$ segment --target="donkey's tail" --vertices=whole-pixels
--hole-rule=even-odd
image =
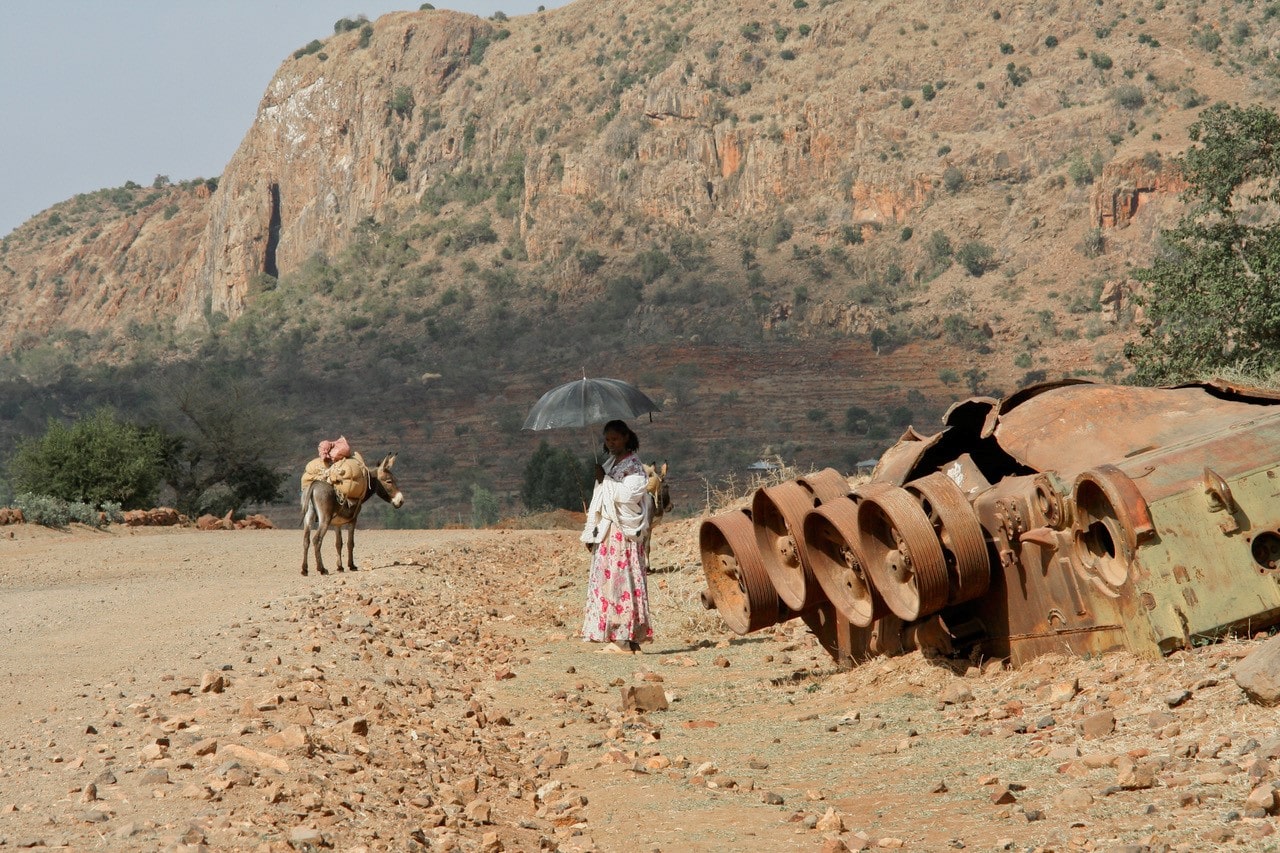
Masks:
[[[315,482],[313,481],[300,491],[301,505],[300,520],[304,527],[312,525],[315,513],[315,506],[312,494]]]

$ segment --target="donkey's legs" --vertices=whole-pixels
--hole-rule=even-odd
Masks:
[[[303,549],[301,573],[304,577],[308,575],[308,553],[311,547],[312,526],[315,514],[314,505],[311,501],[309,490],[303,499]]]
[[[336,553],[337,557],[337,572],[344,572],[343,551],[343,526],[334,525]]]
[[[320,574],[325,575],[329,573],[323,564],[322,553],[322,544],[331,524],[322,519],[314,535],[313,542],[314,557],[317,570]]]
[[[356,524],[353,519],[347,534],[347,560],[348,570],[353,572],[358,570],[354,560],[354,549]]]

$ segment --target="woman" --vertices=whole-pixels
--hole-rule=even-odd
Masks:
[[[604,463],[595,465],[596,484],[581,539],[593,553],[583,628],[583,640],[607,644],[599,651],[616,653],[640,651],[640,643],[652,639],[646,583],[647,563],[642,540],[648,520],[646,511],[647,477],[637,453],[640,440],[624,421],[614,420],[604,425],[603,436],[607,457]]]

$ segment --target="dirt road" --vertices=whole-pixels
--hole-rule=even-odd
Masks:
[[[1160,661],[1047,659],[1020,671],[929,662],[916,655],[874,661],[840,674],[798,621],[740,639],[699,608],[693,521],[658,532],[652,591],[659,640],[642,655],[601,655],[577,640],[586,561],[571,531],[362,531],[357,574],[299,577],[300,535],[294,531],[88,530],[57,532],[27,525],[0,530],[0,616],[7,641],[0,651],[0,847],[90,849],[582,850],[991,849],[1046,850],[1275,849],[1274,818],[1249,797],[1271,782],[1280,748],[1276,711],[1250,706],[1229,676],[1230,666],[1254,646],[1233,642]],[[667,709],[622,712],[622,692],[643,687]]]

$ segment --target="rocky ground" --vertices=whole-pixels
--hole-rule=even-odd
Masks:
[[[0,611],[9,641],[0,653],[0,848],[100,850],[796,850],[1276,850],[1273,785],[1280,746],[1276,711],[1249,700],[1233,676],[1239,660],[1261,646],[1247,639],[1201,648],[1163,660],[1046,658],[1015,672],[995,662],[953,665],[908,654],[840,673],[798,620],[748,637],[735,637],[699,605],[695,521],[664,526],[656,536],[652,592],[659,639],[641,655],[600,655],[576,639],[587,560],[572,530],[362,531],[360,573],[300,578],[296,531],[49,531],[23,524],[0,530]]]

